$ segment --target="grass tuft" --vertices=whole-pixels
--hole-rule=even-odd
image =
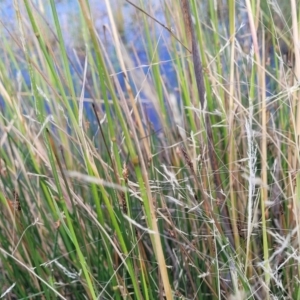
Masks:
[[[63,12],[59,1],[33,1],[14,2],[12,22],[0,20],[0,31],[3,41],[0,46],[0,183],[0,299],[11,299],[300,299],[299,247],[300,243],[299,217],[300,181],[299,168],[300,100],[299,7],[296,1],[214,1],[99,1],[79,1]]]

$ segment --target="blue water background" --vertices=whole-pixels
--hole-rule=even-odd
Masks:
[[[82,65],[79,67],[75,59],[74,50],[78,45],[78,36],[80,36],[80,23],[78,19],[80,9],[77,1],[71,0],[61,0],[56,2],[56,7],[66,47],[70,58],[77,69],[70,68],[73,75],[82,69],[83,64],[83,59],[80,61]],[[138,58],[131,54],[131,59],[137,67],[143,65],[147,66],[151,64],[151,60],[147,55],[146,46],[143,40],[137,35],[141,33],[135,23],[136,9],[130,5],[125,3],[122,7],[122,11],[124,24],[123,41],[129,44],[133,42]],[[161,74],[163,75],[168,92],[173,93],[177,96],[177,100],[180,101],[180,96],[177,91],[178,87],[177,77],[171,61],[172,57],[168,49],[168,44],[170,41],[170,34],[160,26],[157,23],[154,28],[154,33],[157,37],[158,42],[157,51],[161,62],[160,67]],[[96,29],[102,41],[106,41],[108,45],[108,51],[111,55],[112,62],[116,59],[116,55],[108,34],[104,36],[103,25],[110,27],[105,1],[90,0],[91,10],[93,13]],[[10,32],[18,33],[19,31],[13,1],[6,1],[0,1],[0,17],[3,22]],[[247,18],[247,14],[245,13],[243,1],[240,1],[237,7],[240,22],[236,23],[237,31],[237,40],[251,45],[251,38],[249,34],[249,28]],[[44,17],[54,28],[50,4],[46,1],[33,1],[38,9],[43,12]],[[159,0],[152,0],[153,8],[149,13],[154,13],[155,17],[164,24],[167,24],[164,16],[163,7]],[[151,122],[153,123],[155,130],[160,130],[159,118],[150,102],[144,107]],[[21,73],[24,80],[29,87],[30,85],[30,79],[25,64],[23,70],[13,70],[13,77],[17,78],[17,71]],[[85,102],[84,106],[86,114],[90,119],[94,118],[94,112],[92,111],[90,103]],[[228,27],[225,19],[225,27],[224,23],[220,24],[219,31],[224,37],[228,36]],[[269,78],[267,78],[267,96],[272,96],[272,90]],[[123,75],[120,73],[118,79],[123,89],[125,89]],[[122,72],[117,63],[113,65],[116,73]],[[84,98],[92,98],[86,89]],[[203,4],[202,11],[208,11],[207,4]],[[227,68],[226,59],[223,59],[224,70]],[[144,74],[149,71],[149,67],[143,67]],[[144,99],[148,96],[141,92],[140,98]],[[112,0],[111,5],[113,9],[117,2]],[[80,87],[77,92],[78,98],[80,93]],[[27,14],[22,9],[21,14]],[[134,90],[134,94],[138,91]],[[43,5],[38,5],[43,2]],[[247,41],[244,37],[247,36]]]
[[[77,1],[69,0],[56,1],[56,9],[58,14],[64,40],[68,54],[72,61],[72,65],[78,66],[76,71],[72,66],[70,69],[73,75],[81,70],[84,62],[84,58],[80,61],[82,65],[79,68],[74,53],[74,48],[78,47],[78,36],[80,36],[80,21],[77,22],[80,10],[79,5]],[[124,26],[123,39],[129,43],[133,42],[138,58],[131,54],[131,59],[137,67],[141,65],[148,66],[151,62],[147,55],[146,46],[142,39],[138,38],[137,33],[134,27],[134,22],[133,18],[136,13],[136,9],[130,5],[124,4],[122,8],[122,13],[124,17]],[[164,41],[169,40],[169,35],[164,29],[157,25],[155,29],[160,35],[157,51],[159,56],[159,61],[164,61],[160,66],[160,70],[166,79],[166,85],[169,91],[177,87],[177,78],[171,62],[165,62],[172,60]],[[109,33],[104,36],[103,25],[110,27],[106,6],[104,1],[99,1],[91,0],[90,4],[94,17],[96,29],[103,43],[105,42],[108,46],[107,51],[112,54],[110,58],[113,61],[117,58],[110,39]],[[15,9],[13,5],[13,1],[0,1],[0,18],[11,33],[19,34],[18,24]],[[45,18],[54,28],[51,8],[47,1],[43,1],[43,6],[39,6],[39,1],[35,1],[36,8],[42,12]],[[158,129],[159,125],[158,118],[153,107],[151,106],[149,100],[149,104],[144,107],[155,128]],[[19,70],[13,69],[12,78],[17,78],[17,72],[20,72],[27,85],[30,86],[30,78],[27,70],[27,66],[24,63],[24,69]],[[165,22],[163,12],[158,1],[153,1],[155,14],[155,18],[162,22]],[[115,72],[120,73],[117,77],[123,89],[125,87],[124,80],[120,67],[114,63]],[[94,113],[91,109],[91,105],[85,102],[85,111],[89,118],[93,118]],[[91,98],[92,95],[85,89],[85,98]],[[27,15],[23,7],[20,12],[23,16]],[[142,68],[145,74],[149,71],[149,67]],[[144,99],[145,95],[141,91],[140,98]],[[80,94],[80,88],[77,92],[78,97]],[[22,50],[17,50],[22,56]],[[112,0],[112,8],[115,5]],[[50,108],[46,109],[50,112]]]

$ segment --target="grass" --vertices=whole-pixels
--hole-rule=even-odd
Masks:
[[[79,0],[67,29],[75,37],[71,46],[66,43],[65,29],[55,1],[41,1],[38,6],[31,0],[14,1],[15,25],[1,22],[0,94],[2,98],[0,125],[1,130],[0,167],[1,184],[0,237],[0,298],[11,299],[300,299],[299,243],[300,239],[299,201],[300,197],[299,152],[300,117],[299,98],[300,59],[298,45],[300,11],[296,1],[228,1],[226,6],[220,1],[162,1],[159,14],[154,2],[140,1],[104,1],[107,20],[100,31],[95,2]],[[161,56],[162,44],[170,58],[168,62],[174,71],[169,79],[162,70],[166,63]],[[154,125],[147,112],[150,106],[156,113],[157,120]],[[142,58],[139,52],[142,47],[147,57]]]

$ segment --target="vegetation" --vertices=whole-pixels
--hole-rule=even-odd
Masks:
[[[300,268],[299,263],[300,225],[300,137],[300,81],[299,30],[300,7],[296,1],[262,0],[226,1],[163,0],[163,16],[157,17],[152,1],[105,1],[109,21],[99,36],[93,5],[86,0],[78,0],[79,12],[72,20],[80,25],[72,52],[66,43],[55,0],[46,1],[38,7],[31,0],[13,1],[16,18],[15,29],[1,21],[0,94],[2,98],[0,125],[1,130],[0,167],[1,184],[0,237],[0,291],[2,299],[300,299]],[[162,69],[165,63],[158,50],[163,42],[175,75],[170,83]],[[125,26],[124,5],[132,11],[133,27],[129,30]],[[149,65],[139,62],[138,45],[145,49]],[[51,18],[45,16],[42,9],[49,5]],[[69,24],[69,32],[77,31]],[[155,120],[148,115],[155,112]]]

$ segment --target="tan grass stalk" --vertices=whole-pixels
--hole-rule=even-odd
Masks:
[[[237,217],[236,196],[236,192],[233,188],[236,186],[237,176],[236,164],[234,163],[236,160],[236,146],[234,136],[234,123],[235,111],[234,107],[235,87],[234,81],[235,73],[235,5],[234,1],[230,1],[231,7],[229,7],[230,13],[231,14],[230,21],[230,67],[229,90],[229,121],[228,119],[229,127],[229,159],[228,163],[229,173],[230,189],[231,213],[231,217],[232,221],[231,224],[233,232],[237,252],[239,248],[239,235],[237,225]]]
[[[128,76],[125,64],[122,53],[122,46],[120,42],[118,33],[117,29],[111,8],[110,1],[106,0],[105,0],[108,14],[111,23],[112,29],[113,38],[115,43],[115,47],[120,65],[122,71],[124,75],[124,80],[125,84],[130,100],[133,109],[133,113],[136,121],[138,125],[138,128],[142,137],[145,137],[146,135],[140,116],[138,110],[131,87],[128,80]],[[142,141],[144,144],[145,149],[147,154],[147,158],[148,160],[152,159],[152,157],[149,144],[149,140],[147,139],[143,139]]]
[[[268,193],[267,188],[268,184],[267,179],[267,168],[268,170],[267,161],[267,128],[266,105],[265,96],[266,92],[265,81],[265,72],[264,67],[261,61],[257,36],[256,28],[254,23],[254,19],[252,10],[250,0],[246,0],[246,3],[249,21],[250,28],[252,37],[255,56],[255,60],[257,69],[258,84],[260,89],[260,93],[257,93],[258,102],[261,104],[261,128],[262,132],[261,143],[261,179],[262,183],[261,188],[261,200],[262,222],[263,247],[264,257],[265,281],[266,289],[266,293],[267,299],[269,299],[268,288],[270,281],[270,266],[269,261],[267,233],[266,223],[266,219],[268,215],[265,211],[265,204],[268,199]]]
[[[291,0],[292,29],[293,37],[294,48],[295,60],[295,67],[294,72],[296,76],[295,83],[298,83],[300,79],[300,46],[299,25],[299,21],[297,17],[297,12],[299,9],[296,4],[296,0]],[[300,148],[300,95],[299,90],[294,93],[294,97],[295,105],[292,106],[296,108],[295,135],[295,139],[296,149],[293,159],[293,170],[299,170],[300,160],[299,154]],[[296,180],[296,189],[294,194],[293,192],[294,212],[295,216],[294,216],[296,224],[298,231],[297,229],[298,247],[300,244],[300,221],[299,217],[300,205],[299,201],[300,187],[300,173],[297,171]],[[298,266],[298,276],[300,276],[300,269]],[[291,111],[292,117],[293,118],[294,111]]]

